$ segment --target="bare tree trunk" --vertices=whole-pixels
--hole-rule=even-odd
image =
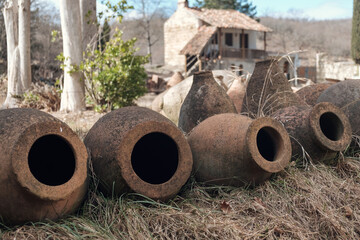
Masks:
[[[18,43],[18,5],[17,0],[6,0],[5,6],[3,10],[4,20],[6,30],[7,42],[7,56],[8,68],[7,66],[8,83],[7,96],[2,108],[9,108],[16,107],[16,100],[13,96],[21,94],[20,90],[17,85],[20,80],[19,71],[20,58],[18,48],[17,49]]]
[[[98,34],[97,25],[96,4],[96,0],[80,0],[81,22],[83,38],[82,45],[83,43],[83,53],[89,46],[92,50],[95,46],[96,48],[97,38],[97,32]]]
[[[81,24],[80,5],[79,1],[69,0],[60,0],[60,7],[61,23],[63,39],[63,48],[65,60],[64,79],[64,86],[61,98],[61,104],[60,111],[80,111],[85,109],[85,101],[84,82],[81,78],[81,73],[73,70],[69,72],[75,64],[77,66],[82,62],[82,39]]]
[[[8,66],[7,73],[9,77],[12,60],[12,57],[14,53],[16,47],[18,43],[18,23],[17,18],[18,20],[17,13],[17,2],[16,0],[10,1],[12,0],[8,0],[5,2],[5,6],[3,10],[4,21],[5,25],[7,41],[7,58]]]
[[[30,43],[30,0],[19,0],[19,42],[20,64],[20,80],[18,85],[20,86],[20,92],[24,93],[28,89],[30,88],[31,84],[31,66]]]
[[[7,63],[10,67],[10,69],[8,75],[8,83],[7,96],[2,108],[12,108],[16,107],[18,103],[17,102],[16,96],[18,95],[18,89],[22,86],[19,86],[20,80],[19,82],[20,76],[20,52],[18,47],[17,46],[12,54],[12,57],[11,62]]]

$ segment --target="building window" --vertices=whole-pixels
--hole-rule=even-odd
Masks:
[[[233,46],[233,34],[231,33],[225,33],[225,44],[228,46]]]
[[[245,44],[244,48],[248,49],[249,47],[248,34],[244,34],[244,40]],[[242,47],[242,42],[243,34],[240,34],[240,44],[239,45],[241,49]]]

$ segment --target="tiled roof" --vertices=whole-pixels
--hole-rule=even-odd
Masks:
[[[180,52],[180,54],[185,55],[187,54],[192,55],[197,55],[201,53],[201,52],[217,29],[217,27],[211,26],[205,26],[205,25],[201,27],[200,28],[198,32],[186,45]]]
[[[244,14],[236,10],[225,9],[209,9],[201,8],[203,9],[195,8],[187,8],[200,19],[208,23],[213,26],[221,28],[233,28],[238,29],[251,30],[265,32],[271,32],[272,30],[266,27],[255,20]]]

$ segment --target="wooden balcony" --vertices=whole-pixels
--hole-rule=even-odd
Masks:
[[[231,48],[227,48],[222,50],[222,57],[225,58],[231,58],[250,59],[265,59],[267,56],[267,52],[263,50],[253,49],[241,49]]]

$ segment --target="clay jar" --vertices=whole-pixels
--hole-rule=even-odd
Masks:
[[[296,93],[299,97],[301,99],[307,104],[310,106],[315,106],[315,105],[317,102],[317,100],[322,93],[324,91],[328,88],[334,84],[330,83],[318,83],[320,84],[316,84],[303,87],[297,91],[296,92]]]
[[[109,113],[104,116],[91,128],[86,137],[84,142],[89,151],[95,174],[100,180],[100,189],[107,195],[120,195],[130,190],[135,192],[157,200],[166,200],[176,195],[189,178],[193,165],[191,150],[183,134],[171,121],[159,114],[149,109],[138,107],[126,107]]]
[[[226,93],[224,89],[219,86],[214,79],[211,71],[205,71],[203,72],[198,72],[194,74],[193,83],[190,90],[185,99],[181,107],[178,125],[180,129],[186,133],[188,133],[197,125],[204,120],[214,115],[222,113],[237,113],[234,105],[229,97]]]
[[[65,124],[50,115],[40,111],[31,109],[9,109],[0,111],[0,215],[6,224],[12,225],[47,219],[55,220],[67,214],[73,213],[81,204],[87,191],[87,152],[85,146],[75,133]]]
[[[273,117],[283,123],[291,138],[293,155],[293,160],[306,156],[311,158],[313,162],[325,161],[333,159],[339,151],[345,150],[351,140],[351,127],[348,119],[342,110],[330,103],[319,103],[313,107],[301,106],[298,107],[294,106],[282,109],[274,113]]]
[[[358,138],[357,141],[359,141],[360,133],[360,116],[359,118],[360,112],[360,100],[349,103],[342,108],[342,109],[349,120],[351,125],[353,135],[357,138]]]
[[[345,81],[335,84],[328,88],[321,94],[317,100],[317,103],[324,102],[328,102],[332,103],[336,106],[341,108],[350,103],[355,101],[360,100],[360,80],[345,80]]]
[[[291,157],[291,145],[289,137],[286,131],[282,125],[274,119],[263,117],[253,120],[243,115],[227,113],[229,114],[220,114],[207,119],[194,128],[189,135],[188,140],[193,153],[194,167],[194,173],[197,180],[203,182],[210,184],[241,186],[249,184],[259,184],[265,181],[272,174],[283,170],[287,165]]]
[[[270,60],[261,61],[256,63],[253,73],[248,82],[244,99],[243,100],[241,112],[253,118],[256,118],[260,116],[271,116],[271,114],[282,108],[293,106],[299,106],[305,104],[292,90],[290,85],[284,74],[280,69],[275,58]]]
[[[246,87],[246,79],[241,77],[236,77],[233,82],[231,86],[228,90],[227,93],[230,98],[232,101],[238,113],[242,112],[241,111],[243,100],[245,95]]]
[[[184,78],[180,72],[176,72],[167,83],[166,88],[168,89],[174,86],[184,80]]]

